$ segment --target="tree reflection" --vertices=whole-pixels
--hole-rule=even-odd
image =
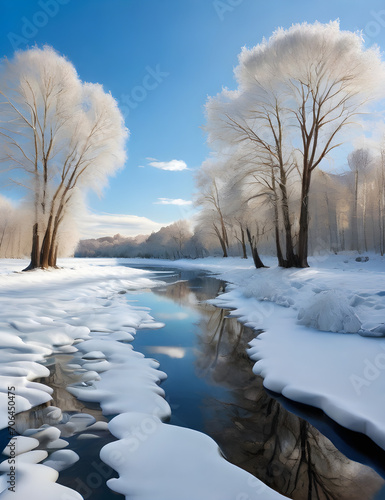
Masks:
[[[206,432],[216,440],[227,459],[251,473],[279,492],[295,500],[359,500],[373,498],[385,481],[370,468],[346,458],[333,444],[314,427],[304,420],[289,412],[263,389],[262,378],[252,374],[252,363],[246,352],[248,341],[255,337],[255,331],[245,327],[233,318],[227,318],[229,312],[207,305],[202,306],[205,313],[200,323],[199,350],[196,360],[196,366],[199,376],[208,377],[214,383],[227,387],[231,392],[230,402],[206,398],[204,411],[207,416]]]
[[[157,295],[168,298],[179,305],[190,307],[194,309],[200,308],[200,303],[209,299],[211,299],[224,291],[225,287],[225,282],[214,278],[208,277],[204,275],[188,280],[183,279],[184,274],[180,274],[181,281],[179,281],[168,286],[159,288],[155,288],[151,291]]]

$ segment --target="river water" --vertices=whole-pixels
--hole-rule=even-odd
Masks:
[[[229,312],[206,303],[224,290],[226,284],[202,271],[177,270],[172,268],[146,268],[153,273],[152,278],[168,284],[153,289],[126,293],[128,304],[149,307],[155,320],[167,324],[163,329],[138,331],[133,342],[134,349],[160,361],[160,370],[167,372],[168,378],[162,384],[172,411],[170,424],[192,428],[210,435],[218,444],[223,454],[228,460],[251,473],[279,492],[295,500],[354,500],[385,499],[385,452],[365,437],[342,428],[323,415],[321,411],[293,403],[264,389],[261,378],[252,373],[253,365],[246,352],[248,342],[258,333],[245,327],[234,318],[229,318]],[[80,457],[78,462],[60,473],[58,482],[78,490],[85,499],[104,500],[124,498],[105,487],[105,480],[117,474],[99,460],[99,449],[114,438],[102,428],[89,435],[85,429],[64,438],[69,442],[68,448],[77,452]],[[77,413],[87,414],[97,421],[109,421],[102,414],[98,406],[79,402],[64,389],[67,385],[76,381],[76,371],[70,369],[73,355],[60,355],[47,360],[52,376],[40,381],[55,388],[53,403],[64,411],[67,419]],[[37,427],[44,423],[44,407],[34,409],[19,416],[19,429]]]

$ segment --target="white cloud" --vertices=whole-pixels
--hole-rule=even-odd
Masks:
[[[180,199],[162,198],[158,198],[158,201],[154,202],[154,204],[167,205],[176,205],[181,206],[192,205],[192,201],[191,201]]]
[[[84,214],[78,225],[81,239],[90,238],[97,238],[105,236],[112,236],[119,233],[124,236],[136,236],[140,234],[148,234],[172,223],[172,222],[159,223],[155,222],[148,218],[134,215],[118,214],[109,214],[105,213],[101,214],[94,213]]]
[[[181,171],[186,170],[188,169],[187,165],[184,161],[180,160],[175,160],[175,159],[168,162],[156,161],[150,161],[149,164],[151,166],[162,170],[173,171]]]

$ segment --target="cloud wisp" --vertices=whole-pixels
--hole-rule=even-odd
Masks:
[[[189,170],[186,163],[182,160],[178,160],[174,159],[170,161],[164,162],[166,161],[159,161],[153,158],[145,158],[149,161],[148,165],[161,170],[170,171],[180,171]]]
[[[163,227],[169,225],[171,222],[162,223],[158,223],[148,218],[140,216],[124,214],[112,214],[104,213],[100,214],[94,213],[88,213],[82,217],[82,219],[79,223],[79,231],[82,239],[89,238],[97,238],[105,236],[112,236],[118,233],[127,236],[136,236],[142,234],[150,234],[157,231]]]
[[[183,206],[192,205],[192,201],[180,199],[166,198],[158,198],[158,201],[154,202],[154,204],[165,205],[172,205]]]

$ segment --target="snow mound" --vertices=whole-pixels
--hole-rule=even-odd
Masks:
[[[47,452],[43,450],[34,450],[39,444],[38,439],[22,436],[18,436],[11,439],[10,443],[7,445],[11,450],[16,449],[12,459],[5,460],[0,463],[0,472],[5,473],[1,476],[0,489],[0,493],[1,499],[23,500],[27,498],[39,498],[39,500],[52,500],[53,498],[71,500],[82,500],[82,496],[74,490],[56,483],[58,476],[58,472],[51,467],[38,463],[46,458]],[[76,453],[67,451],[69,452],[60,452],[59,456],[62,462],[66,459],[67,463],[70,458],[74,462]],[[3,454],[10,456],[8,448],[3,450]]]
[[[314,328],[318,330],[324,331],[348,333],[355,333],[359,331],[361,327],[361,322],[351,306],[349,304],[346,297],[334,290],[327,290],[314,295],[305,308],[300,309],[297,318],[299,324]]]
[[[124,495],[128,498],[139,498],[143,500],[182,500],[180,498],[206,500],[269,500],[286,498],[268,487],[258,479],[247,472],[226,461],[220,454],[217,444],[208,436],[196,431],[163,423],[154,415],[132,412],[116,416],[109,424],[110,431],[120,440],[108,444],[102,448],[100,455],[103,461],[119,472],[119,479],[109,479],[107,484],[113,490]]]
[[[381,322],[381,324],[374,328],[370,330],[367,330],[363,329],[358,332],[361,336],[366,337],[385,337],[385,324]]]

